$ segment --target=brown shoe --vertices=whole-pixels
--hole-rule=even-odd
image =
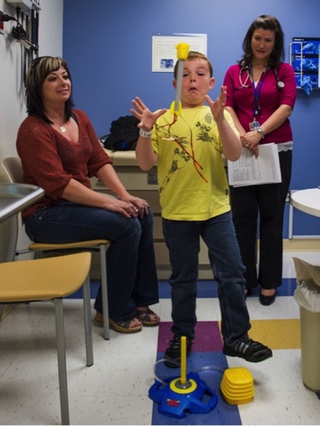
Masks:
[[[138,309],[137,308],[137,313],[136,317],[140,320],[144,327],[145,326],[150,327],[159,325],[160,321],[160,319],[158,315],[149,308],[140,309],[142,308]]]
[[[109,318],[109,324],[111,328],[118,332],[123,333],[132,333],[140,331],[142,328],[142,323],[140,322],[135,326],[131,326],[131,325],[133,318],[130,319],[125,321],[115,321]],[[102,314],[97,311],[96,310],[95,322],[99,325],[103,326],[103,314]]]
[[[100,312],[96,311],[95,322],[99,325],[103,325],[103,316]]]
[[[131,325],[133,320],[138,318],[132,318],[125,321],[115,321],[110,318],[109,320],[110,326],[113,329],[118,332],[123,333],[134,333],[140,331],[142,328],[142,324],[139,320],[139,324],[134,326]]]

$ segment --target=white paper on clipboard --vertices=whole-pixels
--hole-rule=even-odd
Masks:
[[[228,173],[229,185],[237,187],[238,186],[245,186],[266,184],[275,183],[281,183],[281,174],[279,160],[278,150],[275,143],[268,143],[270,144],[259,145],[259,154],[257,158],[253,155],[250,150],[243,148],[240,158],[236,162],[228,161]]]

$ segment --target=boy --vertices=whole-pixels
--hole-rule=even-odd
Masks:
[[[238,159],[242,149],[239,137],[230,115],[224,108],[226,97],[226,88],[222,86],[220,96],[213,102],[208,95],[214,84],[212,65],[205,55],[197,52],[190,51],[184,65],[181,93],[181,110],[176,115],[164,109],[152,113],[138,97],[132,101],[133,107],[130,112],[139,120],[140,134],[136,149],[137,162],[142,170],[148,170],[157,163],[160,200],[162,215],[164,236],[169,250],[172,273],[170,278],[173,322],[172,331],[174,336],[165,352],[165,364],[169,367],[176,367],[180,359],[180,336],[187,336],[187,352],[190,353],[195,331],[198,266],[198,258],[201,237],[208,247],[210,263],[218,286],[218,294],[222,321],[223,353],[229,356],[238,356],[250,362],[260,362],[272,356],[272,351],[264,345],[249,338],[247,333],[251,326],[245,300],[244,268],[240,255],[230,211],[229,192],[222,154],[229,160],[234,161]],[[173,87],[177,85],[177,63],[174,72]]]

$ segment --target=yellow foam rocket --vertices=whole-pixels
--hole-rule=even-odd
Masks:
[[[172,103],[170,107],[170,111],[174,116],[174,114],[179,115],[181,112],[182,107],[180,97],[181,99],[181,92],[183,75],[184,61],[187,59],[189,51],[189,44],[184,43],[180,43],[176,45],[176,46],[178,62],[177,74],[176,95],[175,99]]]

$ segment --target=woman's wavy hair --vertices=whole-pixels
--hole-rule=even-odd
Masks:
[[[30,115],[36,116],[42,119],[48,124],[52,123],[45,113],[42,95],[42,87],[45,79],[51,72],[56,71],[62,66],[67,72],[71,82],[71,75],[67,64],[61,57],[43,56],[34,59],[26,77],[25,83],[26,89],[26,95],[27,113]],[[71,117],[74,104],[71,95],[65,104],[65,117],[66,121]]]
[[[268,65],[276,69],[284,59],[285,55],[284,50],[284,34],[280,24],[278,20],[274,17],[270,15],[261,15],[254,20],[248,30],[246,34],[242,44],[242,48],[244,53],[242,57],[239,62],[243,68],[249,67],[252,64],[253,54],[251,46],[252,38],[253,34],[256,30],[261,28],[265,30],[269,30],[274,32],[275,36],[275,41],[274,48],[269,58]]]

